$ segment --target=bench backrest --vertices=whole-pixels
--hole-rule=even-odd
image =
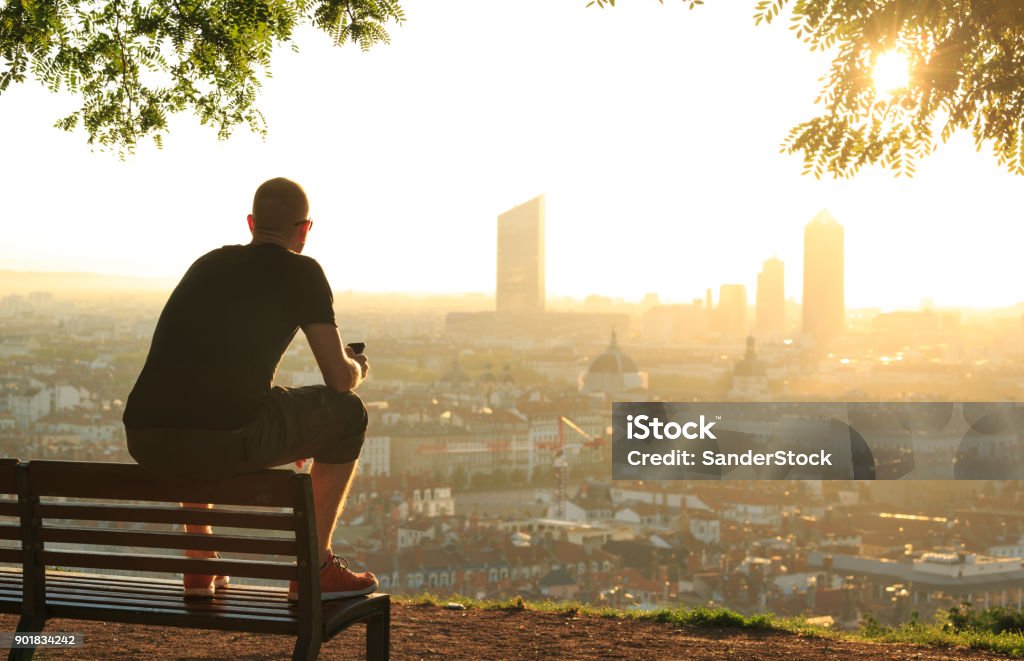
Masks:
[[[22,553],[20,545],[21,533],[17,495],[16,467],[18,463],[18,459],[0,459],[0,540],[4,540],[3,545],[0,549],[0,563],[22,563]]]
[[[18,466],[13,471],[24,471],[25,492],[22,522],[27,544],[35,551],[36,581],[45,584],[45,567],[111,569],[161,573],[224,574],[234,576],[298,581],[301,595],[300,610],[307,611],[320,600],[314,506],[309,475],[283,470],[267,470],[219,480],[199,480],[162,477],[133,464],[35,460]],[[185,549],[222,551],[226,553],[283,556],[293,561],[254,559],[195,559],[182,556]],[[256,530],[247,534],[221,533],[210,535],[191,534],[171,528],[168,524],[211,525],[221,528]],[[60,543],[86,545],[89,550],[55,550],[51,546]],[[183,508],[177,502],[212,503],[215,509]],[[0,464],[0,486],[2,490],[4,465]],[[254,510],[253,506],[279,510]]]

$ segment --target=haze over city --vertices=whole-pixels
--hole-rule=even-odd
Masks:
[[[737,282],[753,291],[759,263],[773,254],[787,263],[787,298],[800,299],[802,227],[823,207],[847,227],[847,302],[849,306],[916,307],[926,297],[940,306],[1006,306],[1022,298],[1010,277],[1022,224],[1007,221],[1021,184],[959,138],[925,161],[911,181],[870,168],[851,181],[818,181],[800,175],[800,160],[777,153],[787,129],[808,116],[828,54],[811,54],[781,25],[755,27],[745,3],[719,3],[690,12],[678,4],[632,3],[610,10],[585,9],[582,2],[490,2],[486,13],[467,1],[436,6],[416,0],[407,3],[408,23],[392,31],[393,44],[364,54],[353,48],[331,49],[322,34],[306,34],[301,55],[279,52],[260,102],[271,128],[266,143],[242,131],[223,144],[189,118],[175,118],[164,151],[146,145],[125,161],[88,151],[82,133],[64,134],[50,126],[70,101],[29,85],[5,91],[0,121],[20,129],[5,139],[3,214],[8,218],[0,265],[14,270],[95,272],[167,278],[172,284],[198,255],[223,244],[248,242],[245,220],[255,183],[282,174],[306,185],[316,221],[306,252],[321,261],[335,289],[377,292],[493,293],[495,216],[542,192],[547,198],[548,287],[551,297],[598,294],[635,300],[652,291],[667,301],[689,301],[717,283]],[[742,51],[723,47],[743,41]]]

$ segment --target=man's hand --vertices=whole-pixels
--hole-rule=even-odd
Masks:
[[[349,357],[360,365],[361,373],[361,379],[365,379],[369,369],[367,356],[364,354],[353,354]],[[351,349],[346,344],[346,351],[351,353]]]
[[[348,392],[356,388],[367,370],[364,356],[361,362],[356,360],[351,349],[343,345],[338,329],[332,324],[324,323],[314,323],[301,327],[323,375],[325,384],[339,392]]]

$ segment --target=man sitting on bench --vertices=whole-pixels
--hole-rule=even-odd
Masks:
[[[332,535],[353,477],[367,428],[367,411],[354,390],[368,371],[367,359],[343,344],[334,317],[332,291],[317,260],[300,254],[312,225],[306,193],[297,183],[279,177],[265,182],[256,191],[248,221],[253,241],[244,245],[227,245],[207,253],[192,264],[170,296],[160,316],[145,365],[127,400],[123,418],[130,455],[147,469],[167,475],[212,479],[313,459],[311,473],[321,565],[321,590],[324,600],[372,593],[379,585],[371,572],[355,573],[331,549]],[[292,388],[271,385],[279,362],[299,328],[303,330],[327,385]],[[211,598],[228,577],[185,574],[185,598]],[[211,534],[210,526],[186,526],[187,533]],[[218,557],[211,551],[186,551],[188,557]],[[297,585],[292,581],[288,598],[297,600]],[[208,508],[208,504],[182,502],[182,506]]]

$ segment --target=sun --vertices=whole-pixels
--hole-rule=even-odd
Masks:
[[[906,53],[898,50],[892,50],[879,55],[874,65],[873,78],[876,94],[891,94],[910,85],[910,60]]]

